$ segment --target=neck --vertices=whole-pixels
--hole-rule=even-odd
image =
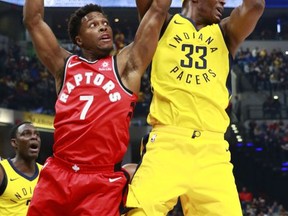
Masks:
[[[92,62],[100,59],[105,58],[109,56],[111,51],[103,51],[98,53],[92,52],[88,50],[82,50],[83,57],[89,61],[93,61]]]

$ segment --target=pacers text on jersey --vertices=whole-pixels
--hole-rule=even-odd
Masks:
[[[208,61],[206,58],[209,52],[212,53],[217,52],[219,47],[213,46],[214,38],[210,35],[207,37],[200,32],[196,32],[190,33],[184,32],[181,34],[172,36],[169,46],[173,48],[180,49],[184,55],[183,59],[180,60],[179,64],[170,69],[170,73],[175,75],[177,80],[182,81],[188,84],[193,84],[200,85],[204,83],[208,83],[217,76],[215,71],[208,67]],[[191,42],[192,40],[199,40],[201,45],[194,46]],[[200,73],[195,74],[196,70]],[[189,73],[193,71],[193,74]]]
[[[216,73],[213,72],[213,70],[209,69],[205,72],[200,75],[194,75],[190,73],[186,73],[177,66],[176,66],[169,72],[176,74],[176,79],[180,81],[183,80],[187,83],[190,84],[190,83],[198,85],[205,83],[207,83],[211,81],[211,77],[212,78],[216,77]]]
[[[198,39],[200,41],[205,42],[207,46],[211,44],[214,40],[211,36],[207,37],[204,37],[204,35],[202,33],[194,32],[192,34],[186,33],[188,32],[183,32],[182,36],[176,35],[173,37],[173,41],[176,43],[169,43],[169,46],[176,48],[180,45],[182,44],[184,38],[187,42],[187,40],[194,39]],[[210,48],[211,54],[219,49],[216,47],[210,47]]]

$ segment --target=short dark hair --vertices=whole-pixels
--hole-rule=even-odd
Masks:
[[[31,124],[32,126],[32,122],[26,121],[22,122],[21,122],[13,126],[10,132],[10,139],[16,138],[16,134],[18,129],[21,125],[27,124]]]
[[[102,8],[102,7],[96,4],[88,4],[78,9],[73,13],[71,15],[68,24],[68,33],[70,38],[73,43],[77,45],[75,38],[78,34],[80,29],[82,18],[91,12],[97,12],[101,13],[105,16],[107,17]]]

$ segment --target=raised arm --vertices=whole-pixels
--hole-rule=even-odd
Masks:
[[[124,83],[128,88],[138,94],[140,87],[140,80],[142,76],[145,72],[147,68],[151,61],[156,49],[160,35],[161,29],[167,16],[167,14],[171,4],[171,0],[154,0],[143,18],[140,23],[133,42],[122,50],[117,56],[118,62],[118,66],[120,74]]]
[[[152,3],[152,0],[136,0],[136,2],[138,13],[140,20],[144,17],[145,14],[148,10]]]
[[[42,63],[49,71],[54,77],[58,82],[63,72],[65,63],[65,59],[69,54],[67,51],[60,47],[56,38],[54,34],[48,25],[44,21],[44,0],[25,0],[23,12],[23,21],[32,39],[33,45],[38,57]]]
[[[240,44],[251,34],[264,11],[265,5],[265,0],[243,0],[242,4],[236,8],[232,11],[230,16],[222,20],[221,25],[224,31],[226,42],[228,46],[230,52],[234,57]]]

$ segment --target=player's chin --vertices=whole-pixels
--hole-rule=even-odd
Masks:
[[[29,153],[28,157],[32,160],[36,160],[38,158],[39,154],[39,152],[37,153]]]
[[[113,41],[111,40],[101,40],[99,44],[100,47],[104,49],[106,49],[113,48]]]
[[[109,52],[113,51],[114,47],[113,49],[113,44],[109,45],[111,44],[107,45],[109,44],[106,45],[101,47],[101,50],[105,53],[111,53]]]
[[[213,23],[217,23],[215,24],[220,23],[221,19],[221,16],[215,16],[213,20]]]

